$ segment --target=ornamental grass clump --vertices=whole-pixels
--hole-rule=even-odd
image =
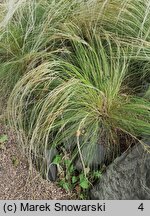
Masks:
[[[112,154],[120,148],[120,137],[124,136],[127,137],[125,145],[130,146],[131,138],[135,140],[139,137],[149,135],[150,127],[150,112],[149,114],[150,103],[146,100],[128,93],[128,88],[125,84],[128,77],[128,66],[129,62],[123,56],[123,52],[118,44],[112,47],[109,39],[103,44],[100,38],[94,37],[91,43],[72,42],[72,52],[67,56],[62,58],[56,56],[53,61],[44,63],[26,74],[22,78],[16,85],[10,97],[8,106],[9,110],[10,118],[15,126],[24,143],[28,144],[25,148],[41,157],[45,157],[46,152],[52,148],[56,148],[60,153],[64,149],[66,153],[71,154],[72,162],[78,158],[81,159],[83,169],[85,173],[96,153],[95,150],[97,145],[102,145],[107,149],[106,154],[111,150]],[[82,151],[85,145],[88,149],[88,153],[85,158]],[[73,145],[72,152],[67,152],[68,145]]]
[[[62,185],[68,189],[67,181],[77,186],[79,180],[83,189],[87,189],[89,185],[87,179],[93,181],[92,175],[100,176],[99,169],[113,161],[113,159],[132,146],[139,142],[149,151],[148,147],[143,141],[143,137],[150,137],[150,69],[150,61],[149,56],[150,50],[149,25],[150,17],[149,10],[150,4],[148,0],[135,2],[134,0],[119,1],[83,0],[79,1],[55,0],[20,1],[14,8],[13,12],[4,18],[0,30],[0,81],[2,93],[0,97],[4,97],[4,91],[8,96],[7,110],[9,123],[14,127],[21,147],[31,163],[35,163],[43,174],[52,165],[57,165],[59,177],[64,179]],[[50,153],[49,164],[45,162]]]

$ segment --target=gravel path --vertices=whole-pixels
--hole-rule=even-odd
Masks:
[[[4,143],[4,145],[0,145],[0,199],[17,200],[21,199],[40,200],[45,199],[49,200],[52,199],[56,200],[61,199],[73,199],[73,195],[69,193],[66,192],[60,188],[57,187],[55,183],[49,182],[45,180],[39,175],[37,171],[33,169],[32,173],[29,174],[28,164],[25,158],[20,154],[16,144],[15,143],[15,139],[14,135],[10,131],[5,129],[1,124],[0,126],[0,135],[5,134],[7,134],[9,138],[8,142]]]

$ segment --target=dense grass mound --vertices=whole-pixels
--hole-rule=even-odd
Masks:
[[[1,93],[0,98],[4,97],[4,92],[9,96],[7,110],[9,121],[16,131],[22,148],[31,160],[33,154],[37,162],[42,164],[48,153],[54,148],[56,152],[54,162],[58,168],[62,185],[67,189],[72,185],[77,186],[79,182],[81,187],[85,189],[89,187],[88,179],[92,181],[99,176],[99,170],[103,164],[93,165],[93,161],[100,153],[97,146],[102,146],[105,150],[105,162],[111,160],[134,143],[139,142],[147,147],[142,140],[150,135],[150,62],[149,58],[150,48],[149,28],[150,18],[150,2],[146,0],[137,2],[133,1],[89,1],[57,0],[50,1],[46,0],[42,1],[22,1],[11,5],[14,9],[12,14],[7,13],[3,20],[0,31],[0,62],[1,66],[0,73]],[[76,160],[80,160],[82,171],[76,170]],[[43,173],[44,167],[40,165]]]

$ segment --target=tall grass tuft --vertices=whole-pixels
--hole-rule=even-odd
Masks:
[[[51,148],[56,148],[59,153],[70,157],[73,164],[79,158],[85,175],[97,153],[95,149],[99,146],[103,146],[106,151],[106,160],[115,157],[123,144],[126,149],[137,141],[144,145],[141,139],[150,135],[150,78],[150,40],[149,36],[150,12],[150,1],[120,0],[110,1],[92,0],[82,0],[78,1],[70,0],[30,0],[28,1],[19,1],[9,5],[8,12],[4,12],[0,29],[0,85],[1,93],[0,98],[4,96],[4,92],[9,98],[7,106],[8,119],[17,132],[20,144],[31,161],[33,155],[39,160],[43,160]],[[86,155],[83,150],[87,148]],[[10,5],[13,9],[10,13]]]
[[[118,44],[112,47],[109,39],[103,43],[99,37],[94,37],[91,43],[72,42],[72,51],[69,56],[61,58],[56,57],[53,61],[41,64],[40,66],[27,73],[16,85],[10,97],[8,106],[9,110],[9,118],[13,120],[14,125],[21,136],[21,140],[28,145],[25,148],[43,158],[48,150],[54,147],[58,149],[67,149],[67,145],[73,145],[73,150],[71,154],[74,160],[80,157],[84,169],[89,166],[91,159],[95,157],[94,152],[97,145],[103,145],[109,151],[113,149],[113,153],[118,150],[120,143],[120,136],[128,136],[135,139],[140,136],[148,135],[150,130],[150,103],[144,99],[129,94],[125,81],[128,76],[128,60],[123,56],[123,52]],[[85,146],[89,149],[88,154],[83,159],[82,150]],[[127,145],[132,144],[128,141]],[[81,133],[84,129],[84,134]]]

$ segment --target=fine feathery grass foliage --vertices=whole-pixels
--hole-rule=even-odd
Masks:
[[[9,116],[19,133],[23,142],[27,144],[26,149],[33,152],[39,156],[44,157],[46,151],[52,147],[62,148],[67,149],[67,145],[73,145],[74,147],[71,153],[73,160],[76,156],[80,156],[84,170],[89,164],[92,158],[95,157],[94,152],[96,145],[104,145],[108,150],[113,148],[115,150],[119,148],[119,135],[128,135],[133,138],[145,135],[149,135],[150,127],[150,103],[144,99],[129,95],[128,88],[124,85],[125,81],[128,76],[128,61],[123,56],[123,52],[118,45],[113,49],[108,39],[103,45],[100,38],[94,38],[92,44],[85,44],[78,42],[72,42],[72,54],[63,58],[57,58],[50,62],[44,63],[26,74],[16,85],[10,97],[8,106]],[[90,150],[84,159],[82,155],[82,150],[85,145]],[[27,140],[23,140],[26,136]],[[85,130],[84,134],[81,133]]]
[[[0,54],[1,56],[0,61],[1,67],[0,74],[1,90],[2,94],[10,93],[17,81],[27,72],[41,63],[45,60],[50,58],[52,53],[59,52],[66,48],[61,46],[62,41],[58,39],[55,42],[55,35],[59,30],[60,23],[62,24],[71,13],[72,9],[71,9],[75,3],[68,2],[63,0],[59,1],[52,0],[52,1],[34,1],[24,1],[20,1],[15,4],[12,0],[8,8],[8,13],[4,19],[1,26],[0,31]],[[9,8],[13,9],[9,12]],[[7,18],[7,22],[5,21]],[[9,16],[9,18],[6,17]]]
[[[78,37],[87,40],[91,39],[93,32],[101,35],[101,37],[105,37],[105,33],[119,41],[121,46],[125,47],[129,47],[126,53],[127,58],[133,58],[133,61],[138,58],[142,62],[149,61],[149,41],[148,36],[149,28],[148,22],[149,10],[147,10],[148,5],[148,1],[138,4],[133,1],[125,1],[122,3],[119,1],[84,1],[67,1],[62,0],[56,1],[55,0],[51,1],[46,0],[42,1],[38,0],[30,1],[23,1],[9,1],[8,12],[3,20],[0,31],[0,50],[1,56],[0,60],[1,66],[0,75],[1,89],[2,95],[5,93],[9,94],[18,80],[27,72],[49,58],[53,52],[63,52],[66,46],[65,42],[67,38],[73,39]],[[143,71],[139,70],[139,78],[143,77]],[[136,31],[133,35],[132,31]],[[147,70],[147,74],[149,74],[149,70]]]
[[[32,161],[32,154],[38,159],[43,160],[51,148],[57,148],[59,153],[69,157],[73,162],[80,158],[85,175],[96,153],[97,145],[103,145],[107,151],[107,158],[115,156],[118,152],[121,144],[126,145],[124,149],[138,141],[144,144],[141,140],[144,136],[150,136],[150,36],[150,0],[124,0],[104,0],[36,0],[20,0],[18,1],[9,1],[0,8],[1,13],[0,38],[0,99],[9,95],[7,108],[8,120],[15,129],[18,135],[19,142]],[[82,153],[86,147],[86,155]]]

